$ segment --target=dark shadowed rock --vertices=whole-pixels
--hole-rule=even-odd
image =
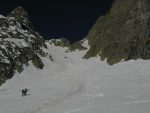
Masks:
[[[17,7],[7,16],[9,17],[0,16],[0,84],[4,82],[12,77],[16,71],[20,73],[23,71],[23,67],[24,65],[28,66],[30,61],[31,62],[32,62],[35,67],[38,68],[42,69],[44,66],[44,65],[40,57],[47,57],[48,53],[47,53],[43,50],[47,48],[45,42],[45,41],[41,35],[37,32],[32,29],[32,26],[27,13],[22,7]]]
[[[29,21],[29,17],[27,12],[23,7],[20,6],[16,7],[9,15],[8,13],[8,17],[13,17],[21,24],[23,29],[32,29],[33,28],[30,19]]]
[[[109,64],[113,64],[118,62],[122,60],[136,59],[140,58],[145,59],[150,59],[150,1],[148,0],[116,0],[113,5],[109,13],[99,18],[96,23],[92,28],[87,36],[87,38],[91,47],[90,49],[84,57],[87,58],[93,57],[97,55],[99,55],[103,61],[105,58]]]

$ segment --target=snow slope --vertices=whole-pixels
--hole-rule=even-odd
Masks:
[[[138,61],[131,60],[127,62],[123,62],[110,66],[104,62],[100,61],[99,58],[92,58],[88,60],[82,59],[82,57],[86,51],[80,51],[76,50],[75,52],[67,52],[67,48],[57,47],[47,42],[48,50],[51,54],[53,58],[53,62],[46,58],[42,58],[45,65],[44,70],[38,70],[30,63],[29,67],[24,66],[25,70],[21,74],[17,73],[14,77],[6,82],[0,89],[0,113],[150,113],[150,60],[136,60]],[[28,96],[22,98],[20,90],[24,88],[30,89]],[[84,45],[88,47],[86,40]]]

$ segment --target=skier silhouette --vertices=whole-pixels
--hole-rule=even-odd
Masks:
[[[22,96],[27,96],[27,92],[30,91],[26,88],[24,89],[22,89]]]

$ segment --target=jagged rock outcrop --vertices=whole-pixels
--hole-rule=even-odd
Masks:
[[[118,62],[122,60],[136,59],[140,58],[145,59],[150,59],[150,1],[148,0],[115,0],[115,1],[109,13],[104,16],[100,17],[87,36],[87,38],[91,47],[84,57],[87,58],[93,57],[99,55],[102,60],[106,59],[109,64],[113,64]]]
[[[59,38],[61,39],[52,39],[49,41],[50,43],[56,45],[54,46],[67,47],[68,48],[68,52],[72,52],[76,50],[84,50],[88,49],[81,44],[83,44],[83,40],[76,42],[75,42],[71,44],[68,40],[64,38]]]
[[[143,59],[150,59],[150,0],[115,0],[113,5],[108,14],[99,18],[96,23],[92,28],[86,38],[88,40],[90,47],[84,57],[87,58],[94,57],[98,55],[102,60],[106,59],[109,64],[113,64],[119,62],[123,60],[136,59],[142,58]],[[27,13],[23,8],[19,6],[12,11],[7,17],[0,16],[0,84],[4,82],[10,78],[14,75],[15,71],[22,72],[23,70],[23,66],[29,64],[31,61],[35,67],[42,69],[44,66],[42,62],[41,57],[48,57],[53,61],[52,55],[46,52],[47,45],[46,47],[45,41],[41,35],[34,30],[30,20]],[[83,40],[72,44],[65,39],[55,39],[47,41],[55,45],[55,46],[66,47],[68,48],[67,52],[71,52],[77,50],[75,49],[82,50],[86,50],[87,48],[83,46]]]
[[[0,16],[0,84],[4,82],[8,79],[12,77],[14,75],[15,71],[22,72],[23,70],[23,65],[28,65],[29,61],[31,61],[35,67],[42,69],[44,66],[42,62],[40,57],[44,57],[48,55],[49,54],[45,52],[44,49],[46,49],[45,41],[41,35],[35,31],[34,31],[28,16],[27,12],[21,7],[18,7],[12,11],[8,16],[9,17]]]
[[[28,15],[28,14],[24,8],[20,6],[16,7],[10,14],[9,13],[7,17],[14,17],[16,21],[17,20],[24,28],[25,26],[25,29],[33,29],[33,27]]]

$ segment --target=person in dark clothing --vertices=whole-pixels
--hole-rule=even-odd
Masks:
[[[26,97],[28,90],[26,87],[24,90],[24,94]]]
[[[24,96],[24,89],[20,90],[22,91],[22,96]]]
[[[22,96],[27,96],[27,92],[30,91],[26,88],[24,89],[22,89]]]

